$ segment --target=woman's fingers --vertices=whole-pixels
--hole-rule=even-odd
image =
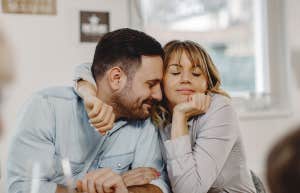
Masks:
[[[105,132],[113,128],[113,126],[115,119],[115,115],[112,111],[110,114],[109,112],[102,122],[98,123],[92,126],[96,129],[102,134],[103,134],[107,133]]]
[[[91,126],[93,127],[100,132],[100,134],[104,135],[108,129],[109,130],[112,129],[114,121],[115,121],[115,115],[112,107],[106,104],[99,100],[100,102],[101,103],[96,103],[94,100],[94,106],[90,113],[89,114]],[[90,117],[90,115],[93,115],[93,118]],[[98,104],[102,103],[101,104],[101,105]]]
[[[94,125],[98,124],[104,121],[106,114],[107,116],[108,107],[109,109],[108,105],[105,104],[104,103],[98,112],[98,114],[92,118],[90,118],[90,123]]]
[[[88,117],[91,118],[93,118],[97,116],[100,111],[103,104],[104,103],[97,98],[95,97],[91,97],[86,99],[85,100],[85,106],[88,113]]]
[[[210,105],[211,100],[209,99],[212,98],[208,95],[203,94],[205,93],[197,93],[192,96],[193,113],[197,114],[202,113],[206,113]]]

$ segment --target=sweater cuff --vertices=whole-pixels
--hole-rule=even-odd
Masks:
[[[186,136],[182,136],[175,139],[165,141],[164,144],[166,151],[168,161],[169,160],[173,160],[181,157],[184,155],[192,152],[190,137],[189,135],[184,135]]]
[[[84,80],[90,83],[94,86],[97,87],[96,84],[96,82],[93,77],[91,70],[91,64],[80,64],[76,66],[74,72],[73,76],[73,80],[76,84],[79,80]],[[76,87],[74,88],[77,89],[76,85],[72,85]]]

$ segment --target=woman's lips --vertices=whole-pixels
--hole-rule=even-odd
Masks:
[[[195,93],[195,90],[191,89],[177,89],[176,91],[183,95],[190,95]]]

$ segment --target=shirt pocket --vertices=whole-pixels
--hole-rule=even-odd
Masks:
[[[83,162],[78,162],[73,160],[69,160],[70,165],[72,174],[72,176],[74,176],[80,173],[81,172],[85,165],[85,163]],[[58,176],[63,175],[64,175],[63,171],[62,162],[63,159],[62,158],[60,155],[55,155],[56,171],[56,172]]]
[[[110,168],[115,172],[119,174],[129,170],[131,165],[133,161],[133,157],[134,157],[133,153],[125,153],[127,154],[112,155],[108,156],[104,156],[100,161],[99,168]]]
[[[76,175],[80,173],[83,169],[85,165],[85,164],[84,162],[80,162],[70,161],[71,170],[73,175]]]

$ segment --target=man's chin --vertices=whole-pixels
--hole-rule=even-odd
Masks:
[[[150,111],[148,110],[143,110],[145,111],[141,112],[137,115],[138,119],[147,119],[150,115]]]
[[[147,112],[143,112],[143,115],[142,113],[139,115],[140,119],[147,119],[150,115],[150,113],[149,112],[145,113]]]

